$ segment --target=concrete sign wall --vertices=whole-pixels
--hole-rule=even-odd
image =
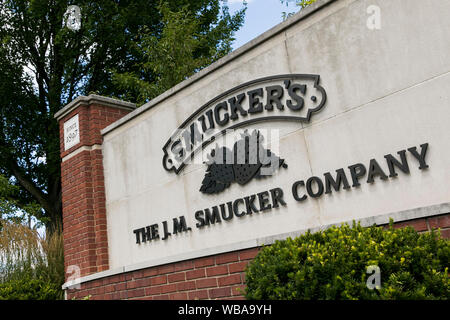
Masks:
[[[257,246],[287,235],[355,219],[375,222],[421,210],[450,202],[450,158],[448,122],[450,118],[450,1],[391,0],[343,1],[320,1],[321,9],[311,15],[285,22],[160,97],[138,109],[105,129],[103,146],[110,269],[139,264],[150,265]],[[210,166],[206,163],[215,150],[230,152],[239,141],[257,132],[265,138],[261,148],[275,165],[269,176],[261,174],[262,163]],[[212,123],[215,130],[206,131]],[[227,132],[238,128],[240,132]]]

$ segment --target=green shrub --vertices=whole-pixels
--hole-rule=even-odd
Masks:
[[[395,229],[391,226],[387,229],[375,226],[366,228],[354,223],[352,227],[344,225],[315,233],[307,233],[297,238],[277,241],[272,245],[263,248],[248,267],[246,271],[246,299],[281,299],[285,300],[310,299],[448,299],[450,295],[450,286],[448,274],[450,251],[450,241],[441,238],[439,232],[419,234],[412,228]],[[369,289],[366,283],[373,273],[367,273],[367,266],[375,265],[380,268],[381,288]]]
[[[23,279],[15,280],[11,280],[7,282],[0,283],[0,300],[56,300],[61,298],[60,294],[61,290],[60,285],[41,278],[25,278]]]
[[[63,244],[63,237],[61,232],[55,232],[41,237],[37,231],[19,223],[15,223],[10,221],[0,220],[2,227],[0,231],[0,299],[36,299],[63,299],[64,293],[61,287],[64,282],[64,267]],[[42,293],[37,291],[42,289]]]

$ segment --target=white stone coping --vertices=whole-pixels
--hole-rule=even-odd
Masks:
[[[300,236],[308,231],[315,232],[329,228],[333,226],[338,226],[344,223],[352,224],[353,220],[351,220],[309,229],[304,229],[293,232],[285,233],[273,236],[263,237],[247,241],[240,242],[233,244],[199,250],[162,258],[152,260],[122,267],[101,272],[82,277],[75,280],[66,282],[62,287],[65,290],[83,283],[95,280],[120,274],[162,265],[166,264],[173,263],[234,251],[258,247],[271,244],[278,240],[282,240],[289,237],[294,238]],[[391,218],[397,223],[399,222],[450,213],[450,202],[423,207],[360,219],[354,219],[360,222],[362,226],[367,227],[367,226],[388,224]]]
[[[64,162],[68,160],[82,152],[87,151],[102,150],[102,145],[98,144],[95,144],[91,146],[82,146],[76,149],[76,150],[62,158],[62,160],[60,161]]]
[[[94,94],[90,94],[89,96],[79,96],[60,110],[56,112],[54,116],[58,121],[76,108],[81,105],[88,105],[97,103],[101,105],[109,106],[129,110],[136,110],[136,104],[129,102],[124,101],[117,99],[106,97]]]
[[[203,69],[189,78],[163,93],[112,124],[101,130],[101,134],[104,135],[115,129],[146,111],[199,80],[218,69],[271,38],[282,32],[286,29],[307,17],[318,10],[337,0],[318,0],[316,2],[301,10],[281,23],[275,26],[227,55],[209,66]]]

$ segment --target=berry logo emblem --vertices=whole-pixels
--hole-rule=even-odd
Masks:
[[[240,139],[236,142],[231,150],[225,147],[219,148],[217,145],[208,156],[208,167],[200,189],[201,192],[209,194],[218,193],[229,187],[232,183],[236,182],[242,186],[254,178],[261,179],[270,175],[281,167],[287,168],[285,161],[269,150],[264,148],[262,144],[264,137],[256,130],[249,134],[247,129]]]

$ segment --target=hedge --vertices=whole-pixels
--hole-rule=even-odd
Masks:
[[[41,278],[23,278],[25,279],[11,280],[0,284],[0,300],[56,300],[61,299],[61,289],[59,285],[43,279]]]
[[[300,237],[279,241],[262,249],[246,269],[246,281],[247,287],[245,295],[247,299],[319,300],[330,299],[450,299],[450,286],[448,272],[450,252],[450,241],[440,238],[440,233],[436,231],[420,234],[410,227],[394,229],[391,222],[389,228],[377,227],[364,227],[355,223],[351,226],[346,224],[315,233],[308,232]],[[373,271],[368,270],[369,266],[379,266],[381,286],[376,288],[366,286],[371,283],[374,278]]]

